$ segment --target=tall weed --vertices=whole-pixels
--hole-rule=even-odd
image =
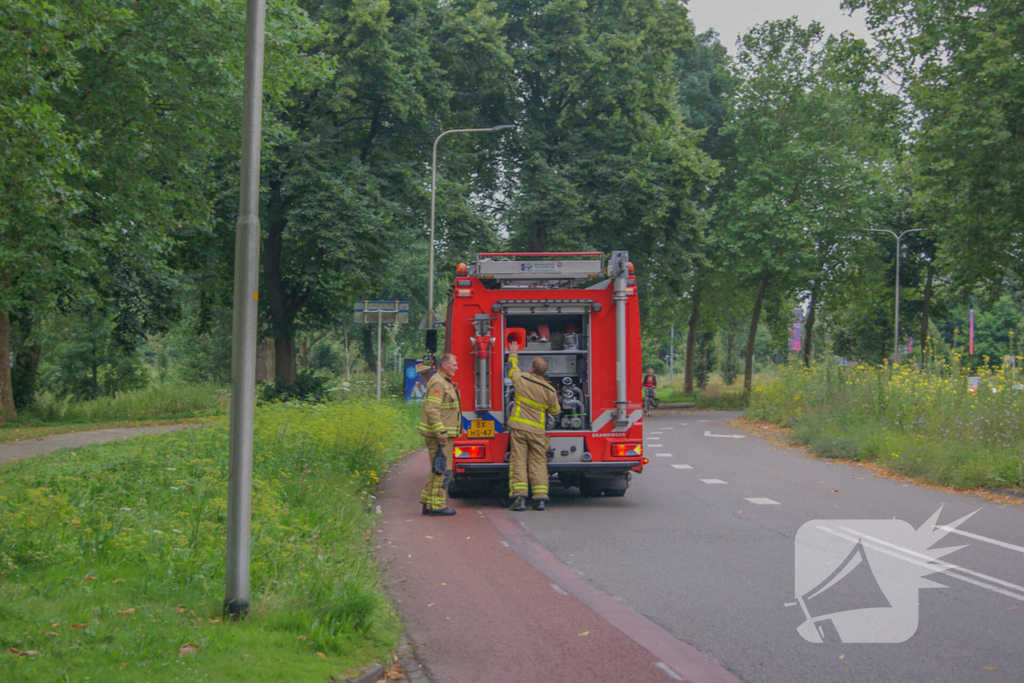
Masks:
[[[107,421],[123,421],[220,414],[228,408],[229,392],[227,386],[214,384],[158,384],[140,390],[121,393],[115,396],[83,401],[60,400],[49,394],[41,395],[33,405],[20,416],[19,423],[81,423]]]
[[[935,483],[963,487],[986,487],[1024,486],[1024,392],[1013,369],[980,370],[980,386],[972,392],[967,378],[954,358],[954,363],[918,369],[915,365],[839,367],[832,363],[814,365],[809,369],[791,366],[781,370],[778,377],[755,386],[748,416],[794,427],[794,437],[824,456],[879,462],[900,472]]]

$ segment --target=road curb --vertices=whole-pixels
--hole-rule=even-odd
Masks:
[[[413,683],[434,683],[427,671],[419,661],[416,656],[415,652],[407,636],[403,636],[396,651],[398,662],[401,666],[407,680]]]
[[[380,680],[382,676],[384,676],[386,669],[386,665],[380,664],[369,669],[355,678],[347,679],[345,680],[349,683],[375,683]]]

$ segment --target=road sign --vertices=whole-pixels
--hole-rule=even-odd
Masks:
[[[383,362],[382,353],[382,324],[409,324],[409,301],[379,301],[365,300],[355,302],[354,309],[354,319],[356,323],[371,324],[377,324],[378,328],[377,337],[377,384],[376,388],[377,400],[380,403],[381,395],[381,367]]]
[[[356,323],[377,324],[409,324],[409,301],[375,301],[365,300],[355,302],[354,309],[354,319]]]

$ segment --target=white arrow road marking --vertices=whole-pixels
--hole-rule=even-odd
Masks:
[[[753,504],[758,505],[780,505],[782,504],[769,498],[745,498],[745,500]]]
[[[673,457],[673,454],[669,453],[657,453],[656,452],[655,457]]]
[[[727,484],[727,482],[719,479],[700,479],[701,482],[708,484]]]
[[[689,465],[678,465],[674,464],[670,466],[675,469],[682,470],[689,470],[693,469],[693,467]]]
[[[721,438],[726,438],[741,439],[746,437],[743,435],[729,435],[713,434],[709,431],[705,431],[704,434],[705,437]]]

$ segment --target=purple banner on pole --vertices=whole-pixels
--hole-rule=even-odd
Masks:
[[[802,351],[802,332],[803,308],[792,309],[793,316],[791,320],[791,325],[789,329],[790,335],[789,347],[791,351]]]
[[[970,311],[969,340],[969,355],[973,355],[974,351],[974,311],[972,308]]]

